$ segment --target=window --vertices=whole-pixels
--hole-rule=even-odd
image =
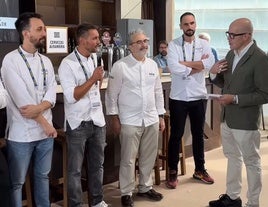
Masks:
[[[195,15],[197,23],[197,29],[196,34],[202,32],[206,32],[210,34],[211,38],[211,46],[215,48],[218,53],[220,58],[224,57],[229,49],[228,42],[226,38],[225,33],[228,29],[230,23],[235,19],[243,17],[249,18],[252,21],[254,29],[253,37],[256,41],[259,47],[266,52],[268,51],[268,26],[267,22],[268,16],[268,0],[254,0],[256,1],[248,0],[226,0],[223,2],[212,0],[201,1],[199,0],[189,0],[185,1],[179,0],[175,0],[175,9],[174,32],[173,37],[179,37],[182,33],[179,27],[179,19],[181,15],[185,12],[190,11]]]

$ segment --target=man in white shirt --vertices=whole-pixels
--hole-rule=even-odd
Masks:
[[[119,176],[121,195],[121,200],[122,206],[127,207],[133,206],[132,192],[135,188],[135,177],[134,175],[136,158],[138,154],[139,172],[139,184],[137,196],[141,196],[146,197],[152,200],[159,201],[163,198],[162,194],[155,191],[152,187],[153,183],[151,174],[157,155],[159,127],[161,131],[165,128],[163,117],[165,112],[162,87],[157,65],[153,60],[146,57],[148,49],[148,38],[142,30],[135,30],[129,36],[129,48],[131,54],[121,59],[114,64],[111,71],[105,98],[106,102],[106,108],[107,114],[112,116],[112,123],[115,134],[120,134],[121,152],[120,171]]]
[[[207,73],[214,63],[214,57],[207,41],[199,38],[195,36],[196,24],[195,17],[191,12],[186,12],[180,16],[180,27],[183,31],[183,35],[169,43],[168,52],[168,63],[171,74],[171,89],[169,102],[170,118],[171,131],[168,148],[169,179],[166,184],[168,188],[175,189],[178,183],[177,177],[178,171],[179,154],[181,139],[184,133],[185,124],[187,116],[189,115],[191,127],[192,141],[193,154],[195,165],[195,171],[193,175],[193,178],[203,181],[205,183],[211,184],[215,182],[209,175],[205,169],[204,148],[204,138],[203,138],[205,118],[206,106],[207,100],[200,98],[205,96],[207,93],[205,82],[205,74]]]
[[[7,136],[7,145],[8,163],[10,171],[11,193],[11,206],[22,206],[22,188],[31,159],[33,162],[33,177],[35,201],[36,206],[50,207],[49,196],[49,181],[48,176],[51,166],[54,138],[58,135],[52,124],[52,114],[51,109],[54,105],[56,100],[56,84],[53,65],[50,60],[43,55],[38,53],[38,49],[44,46],[46,35],[46,29],[40,15],[35,13],[24,13],[19,17],[15,23],[16,28],[20,36],[22,43],[19,48],[7,54],[4,58],[1,71],[4,85],[8,93],[7,118],[8,135]]]
[[[73,52],[63,59],[59,68],[59,76],[64,95],[64,101],[66,133],[68,153],[68,198],[69,206],[74,207],[78,207],[82,206],[82,198],[81,173],[85,149],[86,149],[88,187],[91,194],[91,206],[96,207],[105,207],[109,206],[103,200],[103,189],[102,191],[103,177],[104,149],[106,145],[106,128],[100,95],[100,88],[104,73],[103,66],[98,66],[96,58],[96,52],[100,43],[98,29],[93,25],[84,23],[77,27],[76,34],[78,45]]]

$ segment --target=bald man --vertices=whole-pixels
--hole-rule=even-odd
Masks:
[[[267,80],[268,74],[268,59],[264,52],[258,47],[253,39],[253,27],[251,21],[246,18],[235,19],[230,25],[226,35],[231,49],[227,54],[225,58],[226,60],[215,63],[210,72],[213,83],[222,88],[223,94],[218,100],[222,107],[221,125],[222,145],[224,154],[228,161],[227,169],[226,192],[218,200],[210,201],[209,204],[210,207],[242,207],[242,202],[240,196],[242,185],[242,164],[244,163],[246,167],[248,188],[246,207],[260,207],[259,198],[262,186],[261,175],[261,161],[259,152],[260,146],[259,119],[261,106],[268,102],[268,84]]]

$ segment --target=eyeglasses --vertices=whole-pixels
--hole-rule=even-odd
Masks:
[[[139,40],[135,42],[132,42],[131,45],[133,44],[137,44],[141,45],[144,44],[148,44],[149,43],[149,39],[145,39],[143,40]]]
[[[247,34],[251,34],[249,33],[241,33],[235,34],[237,33],[231,33],[227,31],[226,33],[225,31],[225,33],[227,37],[228,38],[233,39],[237,36],[241,36]]]

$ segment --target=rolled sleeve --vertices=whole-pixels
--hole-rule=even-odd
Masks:
[[[63,62],[61,63],[58,71],[61,85],[62,85],[63,90],[65,98],[68,103],[74,103],[78,101],[74,98],[74,90],[77,85],[74,76],[70,75],[71,74],[73,73],[71,68],[69,64],[68,65],[65,61],[61,61]]]
[[[168,66],[170,70],[171,73],[174,74],[184,77],[189,75],[191,73],[192,69],[193,68],[186,67],[178,62],[183,60],[183,58],[179,56],[182,54],[181,47],[178,39],[175,40],[171,41],[168,47],[168,53],[167,58]]]

